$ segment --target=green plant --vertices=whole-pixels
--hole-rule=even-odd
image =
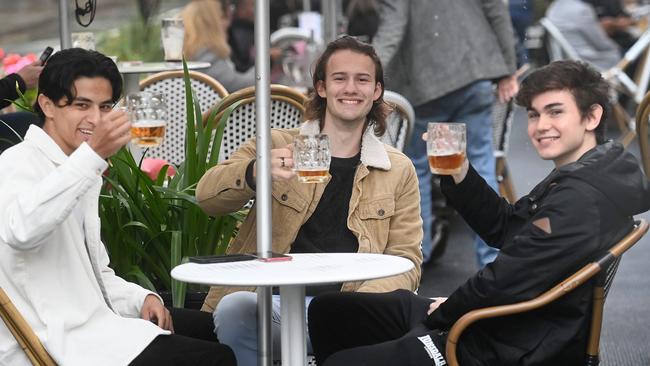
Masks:
[[[27,90],[24,94],[21,92],[17,81],[16,84],[16,90],[19,97],[16,101],[6,100],[11,102],[15,107],[19,111],[23,111],[31,113],[35,115],[37,114],[32,107],[36,98],[36,90],[35,88]],[[2,119],[2,117],[0,114],[0,124],[4,125],[8,129],[21,141],[23,140],[19,133],[10,125]],[[10,139],[2,137],[0,138],[0,142],[10,144],[14,144]],[[0,152],[2,152],[1,147]]]
[[[148,62],[162,60],[163,56],[161,45],[160,30],[160,24],[146,21],[140,17],[136,17],[121,27],[97,34],[97,50],[107,55],[116,56],[121,61],[143,61]]]
[[[112,267],[118,275],[152,290],[171,290],[174,306],[182,307],[186,290],[185,284],[172,280],[169,273],[173,267],[183,262],[188,256],[218,254],[224,253],[232,237],[236,234],[238,223],[242,221],[244,213],[239,212],[219,217],[208,217],[198,206],[194,195],[197,182],[205,172],[217,163],[224,126],[235,105],[227,110],[215,126],[216,108],[203,124],[201,108],[191,88],[187,68],[184,61],[187,126],[185,141],[185,160],[178,168],[174,177],[170,179],[166,176],[167,166],[160,171],[155,181],[142,172],[130,152],[124,148],[112,157],[100,198],[100,216],[102,223],[102,238],[108,249]]]

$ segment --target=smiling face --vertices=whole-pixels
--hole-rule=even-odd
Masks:
[[[532,99],[531,107],[528,111],[528,135],[533,145],[542,159],[554,161],[556,168],[577,161],[584,153],[596,146],[596,138],[594,132],[600,121],[604,109],[599,105],[594,105],[588,114],[581,116],[573,94],[567,90],[553,90],[539,94]]]
[[[102,116],[110,112],[113,105],[111,84],[107,79],[100,77],[81,77],[74,81],[74,98],[71,103],[67,103],[67,98],[65,97],[58,101],[53,101],[43,94],[39,95],[38,102],[45,116],[45,123],[43,128],[63,151],[67,156],[75,151],[84,141],[88,141],[95,127],[100,121]]]
[[[361,53],[348,50],[340,50],[332,54],[327,63],[325,77],[325,81],[319,81],[316,88],[319,96],[327,100],[327,105],[325,113],[325,123],[332,122],[336,124],[342,122],[358,124],[363,124],[373,104],[381,95],[382,89],[381,84],[375,80],[375,65],[370,57]]]

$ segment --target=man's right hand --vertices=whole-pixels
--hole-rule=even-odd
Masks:
[[[41,66],[41,61],[37,60],[31,64],[25,66],[16,73],[22,78],[26,85],[27,89],[31,88],[37,85],[39,77],[43,69],[43,66]]]
[[[116,153],[120,148],[128,143],[130,139],[130,129],[131,125],[126,112],[119,110],[114,110],[100,117],[100,121],[96,124],[92,135],[88,141],[89,146],[100,156],[105,159]]]
[[[289,180],[297,174],[293,170],[293,144],[290,144],[282,148],[271,149],[271,156],[270,160],[271,164],[271,176],[273,181],[280,181]],[[256,178],[257,161],[255,162],[253,168],[253,178]]]

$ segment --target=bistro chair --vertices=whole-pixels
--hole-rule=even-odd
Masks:
[[[635,222],[635,226],[632,231],[612,247],[600,258],[586,265],[581,269],[557,285],[534,299],[518,303],[489,307],[470,311],[457,320],[449,331],[446,346],[447,363],[451,366],[459,366],[456,351],[457,345],[464,330],[477,321],[485,319],[511,315],[535,310],[552,302],[565,295],[578,287],[587,283],[593,278],[594,282],[592,301],[592,312],[585,359],[585,366],[595,366],[599,364],[599,349],[600,337],[603,315],[604,303],[612,283],[622,255],[643,237],[648,230],[648,223],[644,218]]]
[[[166,160],[177,166],[185,160],[184,146],[186,127],[186,116],[185,93],[184,75],[183,71],[168,71],[155,74],[145,79],[140,82],[140,90],[145,91],[161,93],[165,95],[169,112],[164,142],[161,146],[148,149],[147,158],[157,158]],[[208,75],[195,71],[189,71],[191,85],[202,107],[206,111],[228,95],[227,90],[217,81]]]
[[[282,49],[282,56],[279,63],[281,67],[281,73],[276,80],[283,84],[309,89],[312,84],[310,69],[324,48],[322,39],[316,37],[310,30],[294,27],[283,27],[270,34],[270,47]]]
[[[395,92],[386,90],[384,93],[384,101],[390,105],[393,109],[387,117],[387,125],[385,133],[380,138],[383,142],[396,148],[402,152],[410,139],[415,121],[415,113],[413,108],[409,101],[403,96]]]
[[[636,124],[635,126],[639,144],[643,168],[646,175],[650,177],[650,151],[649,130],[648,125],[650,122],[650,93],[648,93],[640,103],[636,113]]]
[[[225,127],[219,157],[220,162],[225,160],[245,142],[256,136],[256,120],[255,87],[248,87],[228,95],[217,107],[216,118],[218,122],[229,107],[236,105],[232,111]],[[306,100],[306,96],[294,89],[283,85],[271,84],[271,105],[270,118],[271,128],[278,128],[287,129],[299,127],[302,122],[305,109],[304,104]]]
[[[4,291],[0,286],[0,316],[9,330],[16,340],[18,344],[25,353],[32,364],[36,366],[56,366],[56,363],[48,353],[35,333],[27,322],[22,316]]]
[[[517,198],[513,183],[510,175],[506,158],[508,150],[511,127],[514,116],[514,100],[511,99],[508,103],[503,103],[496,101],[493,107],[492,118],[493,116],[493,148],[496,165],[495,170],[500,195],[505,198],[511,203],[515,202]]]

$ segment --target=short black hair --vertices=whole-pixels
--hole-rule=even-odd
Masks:
[[[112,101],[117,102],[121,95],[123,82],[117,66],[110,58],[96,51],[91,51],[79,48],[71,48],[62,50],[53,54],[44,67],[39,78],[38,87],[38,93],[44,95],[54,102],[60,101],[63,97],[67,97],[67,105],[71,104],[76,95],[76,90],[74,90],[74,82],[81,77],[101,77],[106,79],[110,82],[112,89]],[[33,108],[43,121],[45,117],[37,101]]]
[[[517,104],[528,109],[532,108],[532,100],[538,95],[549,91],[562,90],[567,90],[573,95],[583,120],[591,112],[594,105],[600,105],[603,109],[603,114],[600,123],[594,131],[598,145],[605,142],[606,122],[610,110],[609,95],[609,86],[600,72],[582,61],[562,60],[553,62],[534,71],[522,81],[520,90],[516,98]]]

